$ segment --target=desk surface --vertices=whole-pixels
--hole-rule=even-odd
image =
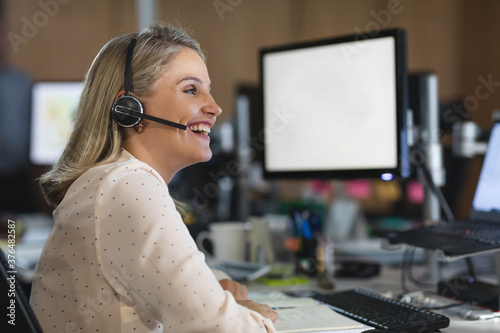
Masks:
[[[400,279],[400,269],[383,267],[380,275],[376,277],[365,279],[353,279],[339,278],[335,280],[335,290],[344,290],[358,287],[377,292],[395,296],[402,294]],[[450,326],[440,331],[443,333],[485,333],[500,332],[500,318],[477,321],[472,321],[466,320],[443,313],[450,318]],[[263,291],[268,290],[270,288],[261,284],[252,282],[247,284],[249,291]],[[279,289],[308,289],[315,287],[315,283],[311,281],[311,284],[306,286],[303,285],[294,287],[284,287]]]
[[[376,277],[365,279],[344,278],[344,279],[339,278],[335,280],[335,290],[344,290],[358,287],[385,294],[390,297],[392,295],[402,295],[400,268],[391,268],[387,266],[382,266],[381,274]],[[442,331],[442,333],[471,333],[500,332],[500,318],[481,321],[470,321],[451,316],[445,313],[451,320],[450,326]],[[26,248],[23,249],[18,245],[19,254],[23,252],[28,259],[38,258],[40,254],[42,246],[50,231],[49,223],[50,219],[42,216],[37,218],[31,231],[34,237],[27,241]],[[270,287],[257,283],[252,282],[247,284],[249,291],[269,291]],[[295,289],[299,288],[306,289],[315,288],[314,281],[311,285],[307,286],[300,285],[295,287]],[[293,287],[283,287],[280,289],[290,289]],[[29,280],[30,276],[25,277]],[[33,230],[37,228],[41,228],[38,230]]]

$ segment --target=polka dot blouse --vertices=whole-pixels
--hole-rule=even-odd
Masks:
[[[90,169],[72,184],[63,200],[54,211],[54,227],[44,248],[34,276],[31,297],[31,305],[45,332],[176,332],[275,332],[272,323],[257,313],[237,304],[230,293],[223,290],[194,242],[175,207],[166,184],[157,172],[124,150],[118,161]]]

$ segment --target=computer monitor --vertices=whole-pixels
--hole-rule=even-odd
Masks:
[[[32,108],[30,138],[30,162],[35,165],[50,165],[56,162],[61,155],[72,128],[73,121],[76,113],[81,93],[83,86],[81,82],[43,82],[35,82],[32,89]]]
[[[381,177],[386,180],[395,177],[407,177],[410,169],[406,130],[407,94],[406,33],[401,29],[387,30],[274,47],[263,48],[260,52],[262,103],[263,168],[264,178],[310,178],[335,178],[340,179]]]
[[[485,157],[482,166],[481,172],[478,181],[470,215],[471,219],[495,222],[500,226],[500,200],[499,196],[500,192],[500,121],[496,121],[493,125],[491,132]]]

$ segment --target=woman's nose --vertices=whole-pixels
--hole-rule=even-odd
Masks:
[[[218,116],[222,113],[222,109],[220,107],[216,102],[212,96],[210,94],[209,100],[204,108],[204,110],[203,111],[214,116]]]

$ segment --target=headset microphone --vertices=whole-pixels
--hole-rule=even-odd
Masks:
[[[187,126],[182,124],[176,123],[163,119],[148,115],[142,112],[137,112],[137,109],[134,107],[128,107],[122,104],[113,106],[113,117],[116,119],[118,113],[120,118],[137,118],[136,122],[139,123],[141,119],[145,119],[177,128],[179,129],[186,130]],[[137,100],[136,104],[141,103],[136,98],[132,96],[128,96],[128,98],[136,99]],[[125,126],[119,123],[121,125],[125,127],[130,127],[135,125]]]
[[[133,52],[137,41],[134,37],[130,43],[128,48],[126,61],[125,74],[125,94],[116,100],[113,104],[111,110],[112,116],[117,124],[123,127],[133,127],[140,123],[141,119],[146,119],[183,130],[186,130],[187,126],[145,114],[143,105],[139,100],[131,95],[131,68]]]

